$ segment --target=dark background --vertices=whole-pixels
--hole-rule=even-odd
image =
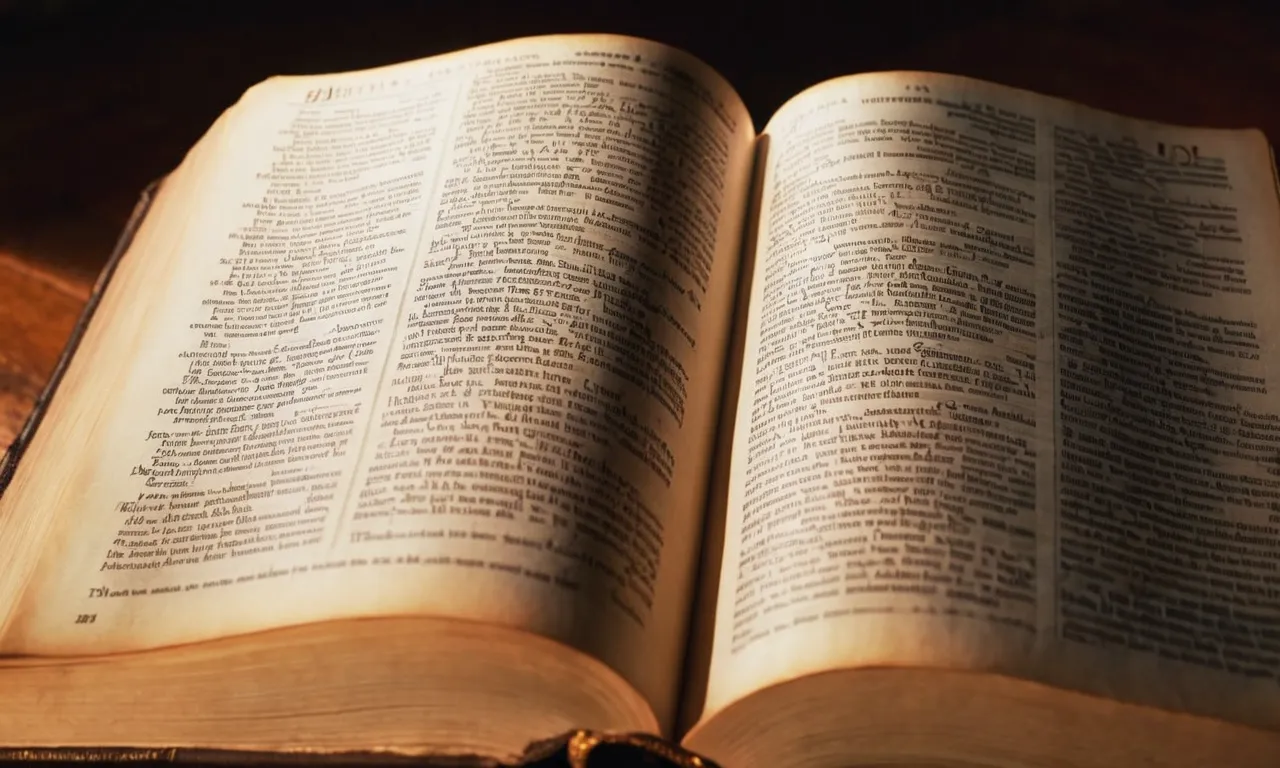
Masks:
[[[374,66],[525,35],[560,32],[614,32],[648,37],[683,48],[707,62],[736,86],[760,126],[786,98],[823,79],[864,70],[925,69],[969,75],[1080,101],[1111,110],[1166,122],[1263,129],[1274,144],[1280,136],[1280,0],[1181,2],[1142,0],[1043,0],[1039,2],[903,0],[831,3],[773,0],[711,5],[685,0],[566,2],[334,2],[330,0],[0,0],[0,449],[15,435],[45,381],[141,188],[173,168],[215,117],[252,84],[273,74],[310,73]]]
[[[966,74],[1058,95],[1125,113],[1172,122],[1263,128],[1273,140],[1280,136],[1280,50],[1276,2],[1157,3],[1144,1],[952,2],[811,3],[775,0],[772,14],[743,4],[706,5],[693,2],[571,2],[567,3],[278,1],[0,0],[0,250],[69,280],[85,282],[98,271],[141,186],[170,170],[219,113],[253,83],[273,74],[326,72],[389,63],[523,35],[579,31],[611,31],[653,38],[686,49],[708,62],[736,86],[761,127],[773,110],[795,92],[822,79],[861,71],[914,68]]]

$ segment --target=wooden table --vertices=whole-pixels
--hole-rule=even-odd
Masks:
[[[65,279],[43,267],[38,260],[28,261],[0,252],[0,448],[8,444],[16,434],[55,363],[61,349],[72,329],[76,316],[89,294],[89,284],[83,280]]]
[[[828,8],[800,2],[779,3],[776,15],[747,16],[740,10],[694,14],[684,5],[584,2],[563,4],[550,14],[536,4],[393,4],[371,8],[326,2],[163,4],[127,0],[63,2],[0,1],[0,291],[0,447],[12,439],[48,374],[140,189],[173,167],[215,116],[251,84],[271,74],[340,70],[397,61],[521,35],[571,31],[615,31],[663,40],[699,55],[736,85],[760,124],[790,95],[821,79],[859,71],[914,68],[956,72],[1024,87],[1147,118],[1180,123],[1262,127],[1275,142],[1280,136],[1278,24],[1267,3],[1222,2],[1171,9],[1152,2],[952,3],[890,3],[880,10]]]

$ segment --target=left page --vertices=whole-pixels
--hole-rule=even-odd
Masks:
[[[754,135],[747,111],[725,82],[691,57],[657,44],[617,37],[583,36],[518,41],[370,72],[269,81],[249,91],[171,182],[111,299],[120,314],[99,317],[96,346],[83,354],[0,508],[0,550],[39,532],[31,510],[52,515],[39,561],[22,575],[21,599],[6,617],[0,652],[26,654],[80,654],[132,650],[334,618],[397,614],[447,616],[514,626],[567,642],[613,665],[663,713],[673,709],[732,305]]]

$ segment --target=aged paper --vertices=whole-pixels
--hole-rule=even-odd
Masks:
[[[1256,133],[1163,128],[964,78],[895,72],[851,77],[812,88],[779,110],[764,133],[770,140],[734,448],[707,713],[770,683],[832,668],[889,665],[1000,671],[1173,708],[1258,721],[1257,702],[1275,703],[1277,599],[1268,557],[1278,548],[1267,385],[1277,375],[1259,330],[1280,320],[1260,288],[1275,283],[1276,201],[1264,143]]]
[[[623,673],[667,720],[673,709],[731,311],[753,133],[747,111],[725,83],[692,58],[655,44],[609,36],[524,40],[365,73],[276,79],[254,89],[233,110],[217,166],[204,174],[184,237],[174,247],[162,305],[94,436],[96,457],[66,489],[67,520],[5,638],[5,650],[26,653],[104,652],[168,644],[348,615],[425,614],[492,622],[534,631],[593,653]]]

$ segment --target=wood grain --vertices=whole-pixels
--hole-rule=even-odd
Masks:
[[[7,446],[17,433],[50,374],[86,300],[91,286],[84,282],[67,281],[30,265],[8,254],[0,253],[0,447]]]

